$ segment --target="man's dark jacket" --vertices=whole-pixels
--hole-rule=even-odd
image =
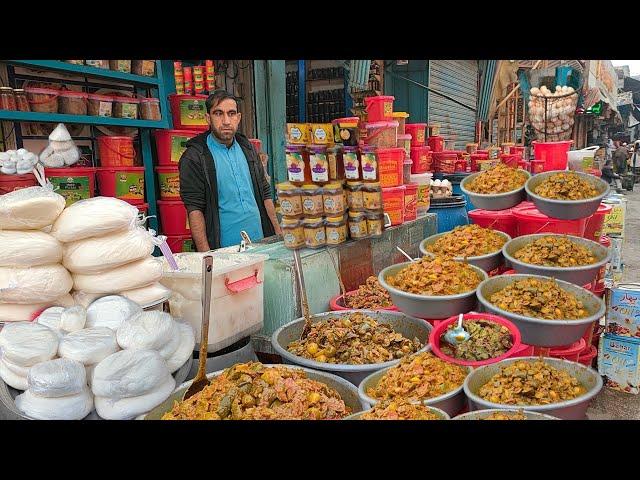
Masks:
[[[208,131],[194,137],[187,142],[187,148],[181,157],[179,162],[180,194],[188,213],[195,210],[202,211],[205,219],[207,236],[210,248],[215,249],[220,248],[220,225],[216,170],[214,160],[206,141],[210,132]],[[235,138],[242,149],[247,160],[251,177],[254,195],[260,214],[263,233],[265,237],[273,236],[275,232],[264,206],[264,200],[271,199],[271,188],[265,176],[264,169],[255,149],[246,136],[237,133]]]

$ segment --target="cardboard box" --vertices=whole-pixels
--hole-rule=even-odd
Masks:
[[[613,205],[612,210],[605,217],[602,233],[613,237],[617,236],[624,237],[624,228],[626,216],[626,212],[627,204],[625,200],[613,200],[604,202]]]
[[[309,124],[305,123],[287,123],[287,142],[290,144],[297,144],[304,145],[310,142],[310,131]]]
[[[334,133],[332,124],[319,124],[311,123],[310,126],[310,139],[312,144],[321,145],[334,145]]]
[[[640,339],[619,336],[607,333],[600,338],[598,358],[598,371],[604,377],[603,380],[606,387],[626,393],[636,394],[640,393]]]
[[[610,290],[607,296],[606,323],[606,332],[620,336],[633,337],[640,337],[640,284],[626,283],[621,283]]]

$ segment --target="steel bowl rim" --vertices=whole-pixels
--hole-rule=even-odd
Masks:
[[[508,408],[505,407],[501,408],[492,408],[482,409],[466,412],[458,415],[450,420],[465,420],[465,417],[482,412],[490,415],[495,412],[502,412],[509,413],[516,412],[521,410],[526,414],[533,414],[539,416],[546,417],[543,419],[550,420],[561,420],[557,417],[556,417],[536,411],[529,410],[522,408]]]
[[[528,408],[534,411],[543,411],[556,410],[575,406],[589,401],[599,393],[603,386],[603,381],[599,373],[593,369],[580,363],[558,358],[543,357],[543,361],[553,363],[554,369],[559,364],[579,365],[581,369],[587,370],[596,380],[596,385],[581,396],[570,400],[542,405],[527,405]],[[491,367],[501,366],[519,361],[535,361],[540,359],[540,356],[531,356],[527,357],[517,357],[506,359],[494,364],[479,367],[469,374],[465,379],[463,386],[464,391],[470,401],[487,407],[482,409],[504,409],[504,405],[491,402],[484,400],[473,392],[468,385],[472,376],[483,369]],[[517,405],[513,407],[525,407]]]
[[[418,401],[412,401],[408,403],[425,406],[426,407],[443,418],[439,420],[451,420],[451,416],[441,409],[430,405],[425,405]],[[366,413],[373,411],[373,407],[363,410],[364,411],[354,413],[342,419],[343,420],[361,420],[359,417]],[[375,419],[378,420],[383,420],[381,419]]]
[[[395,367],[395,365],[372,373],[361,381],[357,388],[360,396],[361,400],[373,406],[382,400],[375,399],[367,394],[364,388],[364,386],[369,380],[372,377],[379,374],[382,378],[390,369]],[[439,396],[420,400],[418,401],[426,405],[428,404],[425,402],[434,403],[438,403],[454,397],[463,391],[464,381],[460,386],[449,392]],[[472,366],[456,365],[459,367],[467,369],[467,376],[465,377],[465,381],[470,376],[474,369]]]
[[[610,261],[612,255],[610,250],[606,249],[607,253],[604,259],[593,264],[574,267],[559,267],[538,265],[525,263],[520,260],[516,259],[509,254],[506,247],[512,242],[521,238],[532,238],[531,242],[526,243],[525,246],[533,242],[539,238],[547,236],[567,237],[573,240],[577,240],[591,243],[600,247],[605,248],[597,242],[583,237],[579,237],[572,235],[553,233],[540,233],[538,234],[532,234],[514,238],[509,240],[503,247],[502,252],[505,258],[514,265],[517,264],[525,267],[554,272],[563,273],[575,271],[580,272],[598,268],[600,268]]]
[[[539,196],[530,190],[529,185],[532,180],[542,178],[540,177],[530,177],[527,181],[524,186],[527,193],[531,198],[537,201],[547,202],[551,204],[562,206],[581,206],[590,204],[596,201],[601,202],[603,198],[607,196],[610,192],[610,185],[600,178],[581,172],[571,171],[583,177],[591,177],[596,178],[598,182],[606,186],[603,193],[598,195],[598,196],[587,199],[577,200],[567,200],[551,199]],[[554,171],[549,171],[538,174],[546,178],[553,174],[564,173],[568,172],[565,170],[552,170]]]
[[[316,370],[346,373],[359,373],[371,371],[379,371],[396,365],[402,359],[397,359],[386,362],[371,364],[335,364],[319,362],[292,354],[277,341],[278,336],[286,329],[298,323],[305,321],[304,317],[300,317],[280,327],[272,334],[271,339],[272,346],[281,357],[297,362],[296,364],[312,370]],[[327,317],[331,315],[342,316],[355,313],[372,314],[392,314],[392,316],[401,317],[410,319],[410,323],[415,323],[426,328],[428,332],[426,342],[423,347],[413,354],[431,351],[431,346],[429,342],[429,337],[433,327],[427,322],[403,313],[394,311],[360,310],[353,310],[348,310],[324,312],[317,314],[311,315],[311,320],[315,317]]]
[[[483,280],[477,285],[475,289],[462,293],[453,295],[433,296],[416,294],[399,290],[389,285],[384,278],[384,274],[389,270],[396,267],[401,267],[403,268],[415,262],[403,262],[397,264],[391,265],[383,269],[378,275],[378,279],[382,286],[391,293],[414,300],[427,301],[449,301],[461,299],[469,297],[477,291],[478,287],[482,284]],[[478,272],[481,272],[484,279],[488,279],[488,274],[479,267],[470,264],[468,265]]]
[[[464,184],[484,172],[477,172],[472,174],[468,176],[460,182],[460,189],[467,195],[471,197],[476,196],[483,199],[500,199],[522,192],[525,188],[527,183],[532,177],[531,173],[523,169],[519,168],[517,170],[525,173],[528,178],[522,186],[518,189],[507,192],[496,194],[485,194],[477,193],[467,190]]]
[[[492,258],[502,253],[504,246],[513,238],[506,233],[498,230],[491,230],[496,233],[501,235],[507,238],[507,240],[501,249],[490,253],[476,256],[464,257],[452,257],[454,260],[462,262],[467,261],[467,262],[484,260],[487,259]],[[429,256],[435,259],[436,255],[432,253],[427,251],[424,247],[426,242],[431,239],[436,239],[436,238],[447,234],[452,232],[454,230],[449,230],[451,231],[444,232],[429,236],[421,241],[419,245],[419,249],[423,256]]]
[[[580,325],[590,323],[600,319],[605,314],[606,308],[603,301],[594,294],[580,286],[563,280],[559,280],[552,277],[530,274],[514,274],[514,275],[491,277],[482,282],[478,287],[477,292],[478,299],[482,305],[498,315],[505,316],[512,321],[509,316],[521,321],[548,326],[563,326]],[[600,304],[600,308],[597,313],[582,319],[571,319],[551,320],[525,316],[504,310],[489,302],[483,295],[481,291],[482,287],[490,282],[503,277],[513,278],[513,281],[533,277],[539,279],[552,280],[558,283],[568,285],[583,290],[598,300]]]

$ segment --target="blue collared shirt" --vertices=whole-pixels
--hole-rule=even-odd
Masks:
[[[261,216],[255,199],[250,172],[246,157],[241,147],[235,139],[229,148],[209,134],[207,138],[207,144],[213,157],[217,174],[217,181],[221,247],[239,244],[241,240],[240,231],[244,229],[253,241],[264,238],[261,222]]]

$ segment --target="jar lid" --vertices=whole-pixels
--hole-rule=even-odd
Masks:
[[[365,215],[366,215],[367,219],[384,219],[384,213],[381,211],[367,211]]]
[[[280,183],[276,184],[276,189],[282,191],[288,191],[293,190],[297,188],[296,186],[288,182],[282,182],[284,183]]]
[[[322,217],[308,217],[310,218],[305,218],[302,223],[309,224],[324,222]]]
[[[60,96],[65,97],[87,98],[88,97],[87,93],[68,90],[64,90],[60,92]]]
[[[335,125],[338,124],[357,124],[353,126],[357,126],[358,122],[360,121],[360,117],[344,117],[346,118],[341,118],[333,119],[331,123]]]
[[[150,102],[159,103],[159,99],[158,98],[150,97],[143,97],[138,99],[141,102]]]
[[[338,183],[330,183],[323,186],[324,190],[335,190],[342,189],[342,184]]]
[[[122,103],[139,103],[140,101],[139,99],[131,97],[113,96],[115,97],[112,97],[114,101]]]
[[[14,90],[10,87],[0,87],[0,91],[2,91],[9,92],[9,91],[13,92]]]
[[[361,188],[363,185],[363,183],[358,181],[347,181],[346,184],[347,188],[354,189]]]
[[[291,226],[297,226],[301,223],[299,219],[295,218],[283,217],[282,220],[281,225],[284,226],[284,225]]]
[[[308,184],[302,186],[303,193],[308,193],[310,194],[315,193],[322,190],[322,188],[316,185]]]
[[[341,215],[340,216],[326,217],[327,222],[334,223],[339,223],[344,221],[344,217],[345,216]]]
[[[348,213],[349,219],[356,219],[360,217],[364,217],[365,216],[364,212],[353,211],[349,211]]]
[[[90,93],[89,95],[88,93],[88,98],[91,100],[110,101],[110,102],[114,100],[114,97],[105,95],[97,94]]]
[[[382,121],[380,122],[366,123],[365,126],[366,129],[391,128],[396,128],[399,126],[399,122],[395,121]]]
[[[393,112],[392,115],[395,118],[408,118],[410,115],[406,112]]]
[[[364,183],[363,186],[364,189],[372,190],[376,189],[375,190],[382,188],[381,187],[379,182],[376,182],[372,183]]]

